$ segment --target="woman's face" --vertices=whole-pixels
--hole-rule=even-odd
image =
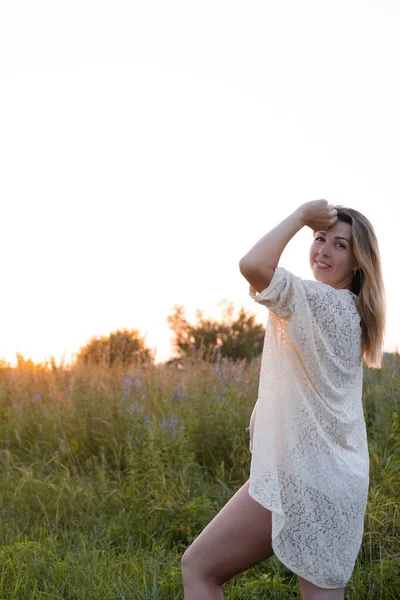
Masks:
[[[339,220],[326,231],[318,231],[314,236],[314,240],[310,249],[310,265],[316,280],[329,285],[338,289],[350,289],[352,281],[354,276],[353,269],[358,267],[352,249],[352,229],[351,225],[345,222]]]

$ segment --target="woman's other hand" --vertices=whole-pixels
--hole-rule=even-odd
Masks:
[[[253,438],[255,423],[257,408],[258,402],[258,398],[253,408],[252,414],[251,414],[249,426],[246,428],[246,432],[248,432],[250,437],[250,441],[249,446],[250,451],[252,454],[253,446]]]
[[[250,426],[246,428],[246,432],[249,433],[250,438],[249,445],[250,452],[252,453],[252,441],[253,431],[252,431]]]
[[[338,218],[336,209],[333,205],[329,204],[327,200],[323,199],[308,202],[301,205],[299,209],[302,215],[304,225],[308,226],[314,231],[327,230],[337,222]]]

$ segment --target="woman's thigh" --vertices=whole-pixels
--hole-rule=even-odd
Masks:
[[[344,600],[344,588],[330,589],[326,589],[318,587],[302,577],[297,574],[297,578],[299,583],[301,600]]]
[[[249,480],[234,495],[194,541],[186,551],[182,559],[182,568],[200,578],[210,578],[220,584],[229,580],[232,576],[249,568],[273,555],[271,539],[272,527],[271,512],[250,497],[249,492]]]

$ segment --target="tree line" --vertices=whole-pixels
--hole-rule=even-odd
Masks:
[[[221,320],[205,318],[200,310],[196,310],[196,321],[193,325],[187,320],[183,306],[175,305],[171,314],[167,316],[167,321],[174,334],[173,347],[174,356],[166,361],[167,365],[177,364],[184,358],[194,355],[199,356],[208,361],[215,361],[215,357],[219,350],[220,356],[236,360],[249,362],[262,352],[265,331],[265,327],[261,324],[256,322],[254,314],[247,313],[242,306],[239,311],[235,317],[232,302],[224,311]],[[90,364],[107,363],[110,367],[117,364],[128,365],[134,362],[154,362],[154,356],[151,350],[146,346],[145,339],[138,330],[123,329],[113,332],[106,336],[93,336],[86,345],[81,348],[75,360],[79,364]]]

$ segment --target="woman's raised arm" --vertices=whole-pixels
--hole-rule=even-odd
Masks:
[[[337,210],[326,200],[322,199],[308,202],[301,205],[290,215],[260,239],[239,262],[239,268],[241,273],[250,284],[255,292],[260,292],[269,286],[282,253],[288,243],[297,232],[305,225],[318,229],[327,229],[337,221]]]
[[[292,238],[304,225],[302,207],[300,207],[260,239],[240,261],[239,266],[240,272],[250,284],[254,291],[260,292],[268,286],[274,274],[274,270],[278,265],[282,253],[287,244]]]

